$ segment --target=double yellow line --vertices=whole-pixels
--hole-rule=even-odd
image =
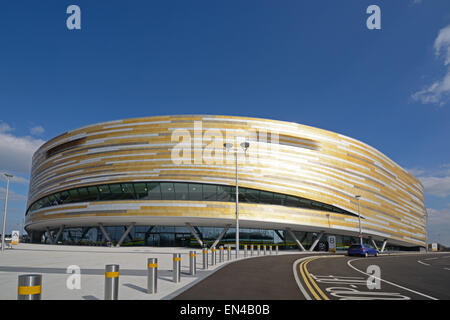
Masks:
[[[308,263],[312,261],[321,258],[319,257],[312,257],[301,262],[299,266],[301,276],[302,276],[303,281],[315,299],[316,300],[329,300],[329,299],[325,294],[318,286],[308,271],[307,267]]]

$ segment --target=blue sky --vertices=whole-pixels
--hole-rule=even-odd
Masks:
[[[430,214],[430,240],[450,244],[450,26],[450,2],[446,0],[430,0],[366,1],[362,0],[328,1],[322,0],[248,1],[81,1],[48,1],[42,2],[30,1],[5,1],[0,12],[0,171],[12,172],[18,177],[11,185],[7,230],[15,229],[23,218],[31,153],[43,142],[70,129],[97,122],[127,118],[167,114],[221,114],[260,117],[292,121],[341,133],[368,143],[419,177],[426,188],[426,204]],[[81,30],[68,30],[66,9],[71,3],[81,7]],[[375,3],[381,8],[381,30],[368,30],[366,8]],[[5,180],[0,180],[0,205],[3,210]]]

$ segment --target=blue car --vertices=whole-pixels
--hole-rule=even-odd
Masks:
[[[374,256],[378,256],[379,253],[377,249],[372,247],[372,246],[367,244],[363,244],[363,245],[358,244],[356,245],[351,245],[348,250],[347,252],[348,256],[350,256],[354,255],[368,257],[369,255]]]

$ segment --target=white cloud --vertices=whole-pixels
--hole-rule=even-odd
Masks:
[[[30,129],[31,134],[39,136],[43,134],[45,131],[45,129],[41,126],[35,126]]]
[[[450,226],[450,204],[445,207],[440,209],[427,208],[428,216],[428,242],[439,242],[445,245],[450,245],[450,232],[449,234]]]
[[[435,196],[444,198],[450,196],[450,176],[438,177],[432,176],[429,176],[425,177],[419,177],[419,178],[423,185],[425,190],[425,193]]]
[[[448,100],[450,96],[450,25],[448,25],[439,31],[439,33],[434,43],[434,47],[436,56],[439,57],[445,54],[445,59],[444,64],[447,68],[445,76],[442,79],[434,81],[432,84],[419,91],[412,94],[412,98],[416,101],[419,101],[424,104],[435,104],[441,106],[445,104]]]
[[[435,169],[409,168],[408,171],[417,177],[421,182],[424,187],[425,194],[443,198],[450,197],[450,164],[444,164]]]
[[[15,136],[10,132],[13,131],[9,125],[5,123],[0,123],[0,170],[12,173],[27,174],[28,176],[30,170],[32,155],[45,141],[28,136]]]
[[[9,188],[8,193],[8,202],[11,201],[19,201],[24,202],[22,201],[27,201],[27,197],[25,195],[19,194],[15,192]],[[0,187],[0,201],[4,202],[5,197],[6,195],[6,188]],[[3,206],[2,207],[3,209]]]
[[[10,182],[13,183],[24,184],[28,184],[29,182],[29,180],[20,176],[14,175],[13,176],[11,180],[10,178]],[[4,173],[9,173],[7,172],[0,172],[0,180],[5,181],[7,180],[5,176],[4,177]]]

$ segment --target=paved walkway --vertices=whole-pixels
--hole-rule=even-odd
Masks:
[[[133,247],[110,248],[106,247],[71,246],[31,244],[22,243],[6,250],[0,256],[0,300],[17,300],[17,284],[19,275],[29,273],[43,274],[42,299],[49,300],[57,299],[70,300],[104,300],[104,269],[106,264],[120,264],[119,299],[126,300],[147,300],[170,299],[197,283],[230,262],[219,263],[215,266],[209,266],[208,270],[203,270],[201,250],[197,250],[197,276],[189,276],[189,248]],[[147,258],[158,258],[158,294],[147,294]],[[66,283],[70,275],[66,269],[72,265],[79,266],[81,270],[81,289],[68,289]],[[182,258],[181,267],[181,283],[172,283],[172,253],[180,253]],[[299,251],[279,251],[280,255]],[[241,259],[244,253],[241,249]]]

